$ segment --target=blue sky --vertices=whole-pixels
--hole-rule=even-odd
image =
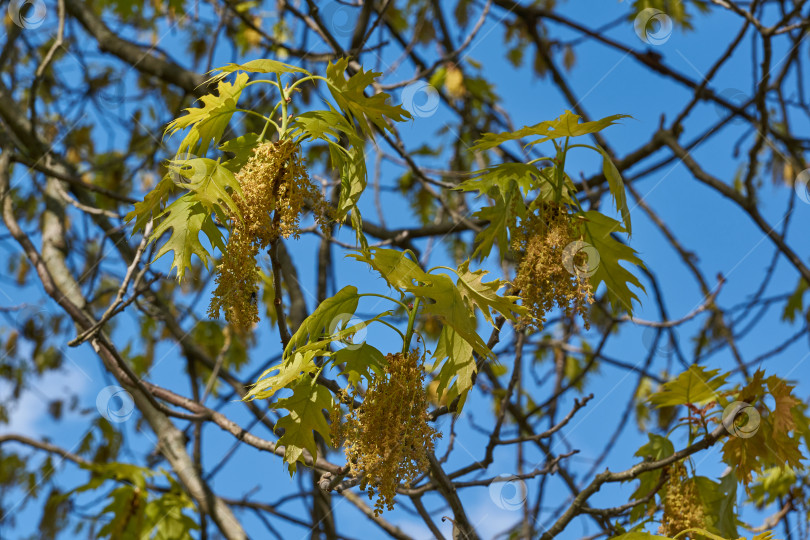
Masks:
[[[742,303],[756,290],[773,255],[773,246],[747,216],[715,192],[698,183],[683,165],[675,161],[633,184],[683,244],[699,256],[699,267],[711,282],[718,272],[728,278],[718,302],[725,307]],[[592,119],[619,113],[633,116],[603,133],[619,157],[645,143],[658,127],[662,113],[670,122],[693,95],[689,90],[651,72],[623,53],[586,41],[576,47],[576,65],[566,76]],[[48,374],[26,391],[9,425],[0,430],[49,438],[67,449],[78,443],[94,413],[98,391],[115,382],[99,370],[99,363],[88,346],[68,350],[62,343],[67,360],[60,372]],[[504,60],[503,34],[496,22],[505,12],[495,8],[463,59],[478,61],[517,126],[555,118],[572,105],[546,80],[535,76],[528,65],[516,70]],[[551,451],[581,450],[568,464],[575,471],[588,470],[617,425],[637,376],[604,364],[589,378],[585,391],[596,396],[555,439]],[[703,295],[668,242],[640,209],[634,208],[632,244],[659,281],[671,318],[680,318],[704,302]],[[698,81],[739,29],[738,18],[715,9],[710,16],[695,15],[693,32],[675,31],[664,44],[654,47],[673,68]],[[257,500],[274,500],[306,477],[289,478],[283,463],[242,444],[212,483],[217,492],[235,499],[250,491]],[[475,390],[455,423],[456,448],[448,468],[453,470],[483,456],[486,439],[474,426],[491,426],[491,403]],[[740,165],[731,149],[746,127],[731,122],[694,152],[694,158],[709,172],[729,183]],[[487,487],[463,489],[462,498],[483,538],[491,537],[520,519],[520,512],[498,507]],[[778,320],[784,304],[776,303],[768,310],[756,330],[738,344],[749,361],[801,328]],[[799,379],[798,396],[807,399],[808,343],[804,339],[767,361],[766,370],[789,379]],[[711,83],[716,92],[729,88],[751,93],[751,40],[747,38]],[[629,12],[628,2],[577,2],[560,3],[558,11],[593,28]],[[387,293],[384,283],[357,261],[343,258],[344,250],[335,248],[337,288],[354,283],[363,292]],[[624,325],[618,337],[610,339],[604,354],[632,364],[643,364],[647,352],[643,327]],[[185,363],[172,345],[160,345],[150,378],[179,392],[190,393],[181,381]],[[455,118],[441,107],[436,113],[399,127],[408,149],[437,139],[435,133]],[[621,470],[638,461],[631,455],[647,440],[631,420],[601,467]],[[317,239],[310,237],[288,243],[304,288],[315,289]],[[337,524],[351,537],[376,537],[379,530],[339,496],[334,497]],[[759,193],[763,216],[779,228],[792,191],[784,185],[771,186],[767,178]],[[89,415],[70,414],[59,424],[47,417],[47,400],[65,388],[80,394]],[[122,459],[130,459],[150,451],[155,441],[152,432],[132,419],[122,423],[128,441]],[[210,424],[205,429],[205,461],[210,468],[228,454],[235,441]],[[690,141],[718,117],[715,106],[701,102],[687,119],[682,140]],[[400,195],[386,191],[381,195],[389,228],[414,224]],[[264,331],[244,373],[249,373],[277,352],[278,337],[262,322]],[[788,293],[796,286],[797,274],[781,259],[765,296]],[[804,245],[802,232],[810,227],[810,206],[797,200],[788,241],[794,247]],[[384,517],[420,539],[430,537],[419,517],[398,508]],[[594,505],[612,506],[627,500],[636,483],[606,487],[591,499]],[[582,151],[569,157],[568,172],[574,178],[599,171],[597,155]],[[101,127],[97,132],[99,145],[119,146],[125,141],[116,118],[122,117],[126,126],[129,112],[125,106],[107,112],[116,139],[105,140]],[[723,469],[717,447],[695,457],[701,474],[716,478]],[[543,509],[553,510],[567,501],[568,493],[557,477],[549,478]],[[638,49],[653,48],[639,41],[629,20],[607,31],[608,36]],[[38,519],[38,505],[31,503],[19,515],[12,537],[32,533]],[[42,293],[39,288],[18,289],[3,280],[2,304],[14,305]],[[515,473],[514,452],[500,449],[486,476]],[[703,320],[701,316],[679,328],[680,344],[688,358],[693,344],[688,341]],[[636,316],[650,320],[661,320],[650,294],[641,296]],[[596,532],[586,520],[575,520],[559,538],[578,538]],[[84,474],[67,464],[57,483],[68,489],[85,480]],[[227,403],[221,411],[245,427],[251,421],[239,403]],[[705,365],[729,369],[736,365],[726,348],[708,359]],[[169,31],[159,45],[181,60],[183,44]],[[239,513],[251,536],[264,537],[265,531],[253,514]],[[308,530],[273,521],[285,538],[308,538]],[[373,326],[367,340],[384,350],[392,335]],[[650,370],[678,372],[682,367],[659,354]],[[120,343],[131,335],[134,318],[125,313],[116,333]],[[393,185],[403,170],[385,161],[382,184]],[[580,36],[550,21],[551,33],[562,41]],[[361,206],[367,220],[377,222],[370,190]],[[429,267],[450,262],[442,246],[432,251]],[[306,516],[305,506],[295,499],[281,507],[287,513]],[[445,435],[436,453],[442,455],[448,445],[450,417],[438,422]],[[543,401],[551,391],[549,383],[530,389],[535,402]],[[395,82],[412,76],[411,67],[402,67],[383,82]],[[800,133],[810,127],[806,116],[794,115],[793,130]],[[358,311],[367,313],[390,308],[368,300]],[[378,59],[383,68],[398,55],[394,50]],[[215,60],[215,65],[236,60],[227,50]],[[527,446],[527,459],[544,465],[540,455]],[[353,232],[345,226],[339,239],[353,243]],[[653,161],[648,160],[624,174],[630,178]],[[526,482],[529,496],[537,495],[538,481]],[[744,516],[757,525],[768,512]],[[423,163],[445,167],[444,156]],[[378,62],[371,52],[364,63],[371,68]],[[498,275],[498,265],[487,264],[482,267]],[[425,498],[428,509],[436,509],[437,500]],[[547,526],[548,512],[542,512],[540,526]],[[53,12],[42,29],[53,28]],[[264,428],[255,428],[257,436],[270,436]],[[168,270],[168,257],[155,264]],[[171,112],[157,111],[159,116],[171,120]],[[401,101],[401,90],[392,92],[394,101]],[[607,212],[611,205],[605,200],[601,209]],[[510,331],[500,341],[509,344]],[[776,47],[775,57],[787,52]],[[449,510],[435,513],[436,521]],[[44,457],[33,453],[32,463]],[[178,140],[167,140],[169,150]],[[5,249],[18,249],[4,241]],[[561,403],[564,412],[572,403]],[[449,534],[448,521],[441,526]]]

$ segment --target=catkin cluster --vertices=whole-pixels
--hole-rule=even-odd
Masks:
[[[401,483],[409,483],[428,467],[428,453],[433,452],[435,439],[440,435],[428,424],[427,399],[423,384],[424,380],[423,359],[415,349],[409,353],[389,354],[383,373],[373,376],[362,404],[359,408],[350,410],[343,425],[340,421],[340,404],[332,413],[332,432],[333,444],[337,447],[342,441],[352,477],[364,476],[361,487],[366,490],[371,500],[376,493],[375,514],[380,515],[386,507],[392,511],[397,486]]]
[[[531,316],[530,323],[540,329],[544,326],[546,313],[556,306],[562,308],[567,316],[582,315],[586,328],[590,328],[587,305],[593,302],[593,295],[588,277],[585,273],[569,270],[586,267],[587,254],[581,251],[573,255],[573,260],[564,265],[565,258],[571,256],[564,250],[573,242],[579,240],[579,233],[565,207],[554,203],[543,203],[538,212],[523,219],[517,232],[513,237],[512,246],[519,260],[514,287],[519,290]]]
[[[689,528],[701,528],[705,527],[704,513],[697,487],[694,482],[687,481],[688,477],[686,469],[683,463],[679,462],[668,468],[669,479],[663,499],[664,511],[659,533],[671,537]],[[693,538],[689,534],[686,538]]]
[[[217,269],[216,286],[209,309],[209,315],[215,319],[223,311],[227,321],[238,330],[246,331],[259,320],[256,300],[259,278],[258,253],[279,237],[298,237],[300,213],[307,199],[311,202],[317,222],[327,224],[327,207],[322,194],[310,180],[298,151],[298,147],[291,139],[275,142],[266,142],[255,148],[254,154],[236,176],[242,191],[242,196],[235,194],[233,198],[240,215],[229,215],[231,231],[222,261]]]

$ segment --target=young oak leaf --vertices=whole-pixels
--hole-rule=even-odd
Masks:
[[[322,411],[332,409],[333,403],[332,394],[324,387],[306,378],[300,380],[293,388],[293,395],[279,400],[275,403],[274,408],[285,409],[290,413],[278,420],[275,425],[275,430],[284,429],[284,433],[278,440],[277,445],[285,447],[284,459],[287,464],[291,476],[295,473],[298,461],[305,463],[303,451],[307,450],[313,460],[317,460],[318,450],[313,432],[317,432],[331,446],[330,428]]]
[[[293,382],[317,370],[318,366],[313,362],[317,351],[308,351],[304,353],[296,351],[291,359],[284,360],[264,371],[260,376],[257,381],[249,390],[243,399],[247,400],[256,399],[266,399],[271,397],[280,390],[287,387]],[[279,372],[272,376],[267,376],[275,371]]]
[[[632,531],[616,536],[612,537],[611,540],[671,540],[669,537],[651,534],[651,533],[640,531]]]
[[[407,291],[426,300],[424,307],[424,314],[433,314],[445,323],[453,327],[454,331],[469,343],[475,352],[486,359],[494,356],[492,352],[477,333],[475,317],[469,310],[459,289],[450,277],[442,274],[436,275],[429,274],[429,280],[425,285],[413,286]]]
[[[326,75],[329,82],[329,89],[339,108],[352,116],[357,122],[362,132],[369,137],[373,137],[373,131],[366,118],[381,130],[392,130],[385,118],[398,122],[411,118],[411,114],[401,107],[388,104],[390,96],[382,91],[370,97],[365,96],[364,91],[382,73],[367,72],[360,68],[358,72],[347,80],[344,75],[349,63],[348,58],[340,58],[334,64],[329,62],[326,69]]]
[[[772,375],[765,380],[769,391],[774,400],[775,404],[773,413],[774,419],[773,423],[775,433],[781,434],[796,429],[796,424],[793,420],[792,409],[803,403],[791,394],[796,385],[789,385],[782,379],[776,375]]]
[[[527,146],[529,146],[564,137],[575,137],[597,132],[613,124],[618,120],[631,117],[623,114],[609,116],[596,121],[579,123],[580,116],[567,111],[555,120],[541,122],[533,126],[526,126],[516,131],[497,134],[491,133],[486,133],[477,141],[471,150],[484,150],[492,148],[508,141],[521,139],[536,136],[540,138],[530,142]]]
[[[614,199],[616,208],[621,214],[623,223],[629,237],[632,234],[630,213],[627,202],[623,179],[618,169],[606,151],[600,147],[597,147],[603,157],[603,173],[607,181],[610,192]]]
[[[146,194],[143,201],[134,202],[134,208],[125,217],[125,221],[129,222],[134,218],[133,234],[144,228],[151,218],[155,216],[160,212],[174,190],[175,184],[167,174],[150,192]]]
[[[497,243],[502,261],[509,249],[509,231],[516,226],[517,217],[524,217],[526,212],[525,204],[517,190],[508,190],[504,196],[498,196],[494,198],[494,205],[483,207],[472,216],[488,223],[476,236],[475,240],[476,246],[471,258],[482,260],[490,254],[493,247]]]
[[[803,299],[804,295],[810,288],[807,281],[803,278],[800,278],[796,288],[786,302],[782,316],[782,321],[787,321],[794,322],[797,314],[802,314],[804,311],[804,306]],[[808,318],[810,318],[810,312],[808,312]]]
[[[415,286],[415,282],[425,282],[431,278],[423,271],[419,265],[406,255],[414,256],[409,250],[403,251],[381,248],[370,248],[364,252],[347,254],[347,256],[367,264],[381,275],[388,285],[396,289],[403,295]]]
[[[462,409],[467,393],[472,387],[472,381],[476,371],[476,364],[473,354],[473,347],[454,330],[452,326],[446,325],[442,330],[437,342],[433,357],[435,364],[431,367],[431,371],[435,371],[446,358],[437,377],[439,384],[436,389],[436,395],[443,401],[450,403],[454,400],[456,396],[462,396],[457,406],[457,412]]]
[[[720,369],[710,370],[702,366],[692,365],[675,379],[663,384],[661,390],[650,396],[649,401],[658,407],[681,405],[689,403],[698,403],[716,398],[719,388],[725,384],[728,373],[720,373]]]
[[[332,356],[333,364],[341,366],[341,373],[346,376],[351,385],[357,386],[363,377],[370,382],[372,373],[381,373],[385,362],[385,356],[376,348],[364,342],[364,343],[354,346],[347,346],[335,352]]]
[[[334,342],[343,341],[350,341],[355,334],[367,327],[373,322],[383,320],[384,317],[393,315],[394,311],[386,311],[370,319],[358,322],[351,326],[344,326],[350,321],[351,315],[346,313],[337,315],[330,324],[324,337],[317,339],[310,338],[310,342],[305,345],[300,346],[295,349],[296,353],[310,351],[314,351],[320,354],[328,355],[329,351],[329,345]]]
[[[599,256],[598,264],[590,278],[592,290],[596,291],[601,283],[605,283],[607,296],[614,309],[622,308],[632,314],[632,300],[639,300],[637,295],[627,284],[631,284],[644,292],[644,287],[635,275],[619,263],[625,261],[637,266],[644,267],[644,263],[637,255],[635,250],[613,238],[612,233],[617,232],[626,232],[619,222],[601,214],[600,212],[591,210],[583,213],[584,220],[582,226],[584,240],[595,248]]]
[[[187,193],[168,206],[158,217],[161,221],[155,228],[149,239],[150,242],[156,241],[166,232],[171,230],[171,235],[155,256],[155,261],[171,250],[174,256],[170,270],[176,269],[178,281],[183,278],[186,268],[191,268],[191,255],[197,255],[208,269],[210,255],[200,242],[199,233],[203,231],[213,246],[224,253],[225,247],[221,233],[214,222],[209,211],[200,203],[196,201],[193,193]]]
[[[760,426],[760,430],[749,438],[733,437],[726,439],[722,447],[723,461],[734,469],[739,481],[747,486],[752,482],[752,472],[762,470],[761,466],[758,462],[762,457],[767,456],[769,451],[762,430],[762,426]]]
[[[698,495],[703,509],[704,519],[703,525],[708,531],[721,535],[726,538],[737,538],[736,516],[734,512],[734,507],[736,500],[736,478],[733,473],[724,476],[720,483],[703,476],[696,476],[691,479],[696,485]]]
[[[654,461],[668,457],[674,453],[674,447],[671,441],[665,437],[652,433],[648,433],[648,442],[633,455]],[[647,471],[638,476],[639,485],[635,491],[631,496],[631,500],[637,500],[643,498],[653,490],[658,485],[662,471],[658,468],[657,470]],[[654,499],[650,499],[646,504],[640,504],[633,507],[630,514],[631,522],[635,522],[649,509],[656,508],[656,503]]]
[[[230,63],[225,66],[218,68],[214,70],[222,73],[214,78],[223,78],[226,74],[238,71],[242,71],[256,73],[274,73],[278,74],[289,73],[295,73],[310,74],[305,69],[278,61],[269,59],[257,59],[241,64]]]
[[[249,78],[246,73],[239,73],[233,84],[223,81],[218,81],[218,95],[208,94],[201,97],[202,107],[186,109],[187,114],[171,122],[166,129],[166,133],[170,136],[183,129],[191,128],[178,147],[177,155],[182,155],[187,152],[205,156],[211,143],[218,143],[232,116],[237,111],[237,103],[242,91],[247,84]]]
[[[219,149],[224,152],[231,153],[234,157],[222,163],[222,166],[234,173],[238,173],[254,154],[254,149],[259,145],[259,135],[251,132],[243,135],[237,138],[229,140],[220,145]]]
[[[489,358],[494,355],[477,333],[475,317],[470,311],[461,292],[463,285],[454,283],[451,278],[443,274],[429,274],[423,271],[416,262],[407,257],[408,251],[402,252],[395,250],[380,248],[371,248],[364,252],[347,255],[367,264],[381,275],[389,285],[397,289],[404,296],[409,293],[424,300],[423,309],[425,314],[434,315],[442,322],[452,327],[457,334],[467,341],[474,351],[483,357]]]
[[[755,482],[750,488],[750,494],[751,500],[760,510],[768,505],[778,502],[780,498],[788,496],[797,480],[796,472],[790,468],[777,467],[775,466],[762,471]]]
[[[626,118],[633,118],[629,115],[619,114],[606,117],[599,120],[580,123],[581,116],[574,114],[567,109],[562,115],[555,120],[541,123],[540,134],[544,136],[540,139],[532,142],[531,145],[539,144],[554,139],[565,137],[575,137],[598,132],[614,124],[619,120]]]
[[[300,134],[302,141],[307,138],[324,140],[328,143],[331,165],[340,171],[341,185],[340,199],[337,205],[335,219],[342,222],[351,210],[357,210],[357,204],[367,185],[367,172],[365,156],[364,141],[357,133],[354,127],[346,117],[333,109],[330,104],[330,110],[323,110],[311,111],[298,115],[295,120],[296,134]],[[344,148],[340,143],[343,136],[348,141],[348,148]]]
[[[215,160],[204,158],[194,158],[190,159],[181,159],[172,161],[168,168],[187,181],[180,184],[186,189],[193,193],[193,198],[200,203],[210,212],[216,213],[221,221],[225,222],[229,214],[240,216],[240,212],[232,197],[234,193],[241,195],[241,187],[231,171]],[[223,204],[229,211],[225,213],[222,208]]]
[[[459,278],[457,282],[460,293],[465,300],[478,308],[490,324],[494,324],[492,313],[496,311],[511,321],[516,321],[518,317],[526,314],[527,310],[524,306],[514,303],[521,298],[517,296],[499,296],[498,291],[507,284],[502,280],[498,279],[484,283],[483,279],[487,272],[483,270],[469,271],[469,260],[461,264],[457,271]]]
[[[492,194],[494,190],[502,194],[508,192],[513,186],[517,186],[525,197],[531,191],[538,188],[542,184],[549,181],[537,167],[531,164],[517,163],[505,163],[475,172],[475,177],[460,183],[455,189],[466,192],[473,191],[478,191],[478,196]]]
[[[289,358],[296,349],[304,346],[311,342],[319,341],[323,336],[331,334],[339,320],[349,317],[355,313],[359,302],[358,289],[353,286],[346,286],[331,297],[322,302],[302,323],[290,340],[284,352],[284,357]]]

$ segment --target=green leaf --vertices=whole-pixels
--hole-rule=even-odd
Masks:
[[[433,314],[443,322],[453,327],[456,333],[468,342],[476,353],[485,358],[491,358],[495,356],[477,332],[475,317],[467,307],[459,289],[453,281],[447,275],[429,275],[429,279],[425,285],[411,287],[408,291],[425,300],[423,312],[428,315]]]
[[[467,393],[472,387],[472,381],[476,371],[476,366],[472,346],[464,339],[450,326],[444,326],[437,342],[433,356],[435,363],[430,369],[434,372],[445,359],[437,378],[439,384],[435,394],[448,403],[452,402],[456,396],[462,396],[457,407],[458,412],[462,409]],[[448,391],[447,396],[443,395],[446,389]]]
[[[648,443],[642,446],[634,455],[640,457],[650,460],[655,461],[671,456],[674,452],[674,447],[670,440],[654,433],[648,433]],[[640,499],[646,496],[658,485],[662,472],[659,468],[658,470],[646,471],[638,476],[639,485],[630,498],[632,500]],[[649,510],[656,507],[656,503],[654,497],[645,504],[640,504],[633,507],[630,516],[631,523],[636,521]]]
[[[175,185],[170,176],[166,175],[149,193],[145,195],[144,200],[134,203],[134,208],[125,217],[125,221],[137,220],[133,226],[133,234],[144,228],[150,219],[158,214],[162,210],[164,205],[174,190]]]
[[[189,516],[183,513],[183,509],[194,510],[194,505],[189,501],[185,501],[176,495],[168,494],[148,502],[145,511],[147,521],[154,524],[152,540],[189,540],[193,538],[190,531],[199,529],[197,523]]]
[[[362,217],[358,207],[355,207],[351,213],[351,223],[356,235],[356,245],[362,250],[366,252],[369,248],[368,242],[364,234],[362,226]]]
[[[803,301],[803,297],[806,291],[809,289],[807,281],[802,278],[800,278],[795,291],[791,294],[786,303],[782,317],[782,321],[787,321],[794,322],[797,314],[800,314],[804,312]]]
[[[495,325],[491,313],[498,312],[510,321],[516,321],[518,317],[526,314],[528,309],[515,303],[521,297],[515,296],[499,296],[498,291],[508,283],[498,279],[484,283],[483,278],[488,273],[482,269],[474,272],[469,270],[469,259],[460,265],[457,272],[459,278],[457,284],[463,298],[471,304],[470,309],[474,306],[480,309],[488,323]]]
[[[153,533],[152,540],[188,540],[192,538],[190,531],[200,529],[196,522],[189,516],[183,513],[184,510],[194,511],[195,507],[192,501],[170,474],[163,471],[170,484],[170,491],[163,493],[160,497],[152,498],[147,505],[145,511],[146,520]]]
[[[319,369],[314,360],[317,351],[309,351],[302,353],[296,351],[291,359],[284,359],[279,363],[271,367],[262,373],[255,384],[250,389],[243,399],[245,400],[270,398],[277,392],[305,376]],[[275,371],[279,372],[272,376],[267,376]]]
[[[701,501],[704,512],[704,519],[703,526],[712,533],[719,534],[731,538],[737,538],[736,516],[734,512],[734,507],[736,500],[736,479],[732,473],[723,478],[722,483],[718,483],[708,478],[701,476],[697,476],[688,480],[695,483],[695,487]]]
[[[498,134],[485,133],[471,149],[476,150],[483,150],[495,147],[505,142],[535,136],[541,137],[526,145],[529,146],[555,139],[566,137],[575,137],[598,132],[624,118],[630,118],[630,115],[614,115],[595,121],[579,123],[580,116],[566,110],[564,114],[555,120],[542,122],[532,126],[525,126],[520,130]]]
[[[296,348],[296,352],[314,351],[319,354],[330,355],[329,346],[332,342],[341,341],[350,341],[360,331],[367,327],[373,322],[381,320],[387,316],[393,315],[393,311],[386,311],[368,320],[360,321],[349,327],[344,326],[351,320],[351,314],[345,313],[337,315],[332,321],[326,333],[322,338],[318,339],[311,337],[309,343]]]
[[[167,208],[158,218],[163,220],[155,228],[150,238],[150,242],[157,240],[166,232],[171,229],[171,234],[169,238],[162,246],[155,257],[155,261],[170,251],[174,252],[174,256],[170,271],[176,268],[178,280],[182,279],[187,268],[191,268],[191,255],[197,255],[208,269],[210,255],[200,242],[199,235],[201,231],[205,233],[212,245],[224,252],[225,248],[222,238],[222,234],[212,219],[210,212],[206,210],[202,204],[196,201],[194,193],[189,193],[179,198]]]
[[[534,141],[532,145],[541,143],[550,140],[565,137],[575,137],[598,132],[624,118],[631,118],[631,116],[622,114],[613,115],[594,121],[579,123],[581,116],[574,114],[567,109],[560,117],[553,121],[546,123],[539,134],[544,136],[540,140]]]
[[[318,458],[317,446],[313,432],[318,432],[327,444],[331,444],[330,428],[323,413],[323,409],[330,410],[333,404],[332,395],[327,389],[311,380],[302,379],[293,388],[293,393],[291,397],[279,400],[273,407],[288,409],[289,414],[279,419],[275,425],[275,429],[284,429],[284,433],[279,439],[277,444],[285,447],[284,459],[288,464],[290,475],[295,473],[298,461],[305,462],[303,455],[303,450],[307,450],[314,460]]]
[[[423,312],[428,315],[433,314],[442,322],[449,325],[483,357],[490,358],[493,354],[477,333],[475,317],[468,308],[460,289],[463,285],[458,286],[445,274],[429,274],[423,271],[417,263],[408,258],[409,251],[402,252],[395,250],[380,248],[370,248],[366,253],[347,255],[367,264],[380,273],[389,285],[399,290],[402,295],[409,293],[423,300]]]
[[[332,355],[333,364],[342,366],[341,373],[347,377],[350,384],[356,387],[362,378],[370,381],[372,372],[381,373],[385,362],[385,357],[378,349],[364,342],[358,346],[354,346],[350,345],[339,350]]]
[[[635,250],[613,238],[612,233],[617,232],[621,233],[626,232],[618,221],[612,219],[596,211],[591,210],[584,213],[583,232],[584,240],[592,245],[599,255],[599,263],[590,279],[592,290],[596,291],[601,283],[605,283],[609,300],[614,309],[620,307],[632,314],[633,308],[632,304],[633,300],[639,300],[636,294],[629,288],[628,283],[644,291],[644,287],[635,275],[619,263],[625,261],[644,268],[643,262],[637,256]]]
[[[127,538],[140,538],[141,532],[144,527],[144,512],[146,504],[147,492],[129,485],[124,485],[113,490],[110,495],[111,501],[102,510],[102,514],[111,514],[112,518],[98,532],[98,538],[110,537],[110,539]]]
[[[782,497],[787,496],[796,482],[797,478],[795,471],[789,467],[770,467],[762,472],[757,478],[755,483],[750,488],[750,497],[757,507],[761,509],[768,505],[775,503]]]
[[[215,160],[204,158],[193,158],[191,159],[180,159],[170,162],[169,169],[185,180],[180,185],[194,194],[193,199],[202,204],[209,212],[217,214],[222,222],[230,213],[241,217],[240,212],[232,197],[232,193],[241,194],[241,187],[231,171]],[[230,212],[222,212],[223,204]]]
[[[512,189],[503,197],[496,197],[492,206],[483,207],[472,215],[477,219],[490,222],[476,235],[475,241],[476,246],[471,258],[482,260],[489,256],[493,247],[497,244],[502,261],[509,249],[509,231],[516,226],[516,218],[525,216],[525,205],[517,190]]]
[[[329,85],[329,89],[339,108],[352,116],[366,136],[373,137],[373,131],[366,118],[380,129],[392,131],[385,118],[398,122],[411,118],[410,114],[400,106],[395,106],[388,104],[389,95],[383,92],[378,93],[370,97],[365,96],[364,91],[382,73],[367,72],[360,68],[358,72],[347,80],[343,74],[348,67],[348,58],[343,58],[327,65],[326,74]]]
[[[335,211],[335,220],[342,222],[350,212],[358,210],[357,204],[367,185],[367,169],[364,149],[360,146],[351,146],[345,154],[336,148],[337,144],[329,144],[331,162],[339,169],[341,182],[340,198]]]
[[[668,457],[674,453],[674,447],[672,443],[668,438],[652,433],[648,433],[648,437],[649,441],[638,450],[634,455],[638,457],[648,458],[654,461],[657,461]]]
[[[356,130],[345,116],[330,106],[330,110],[321,110],[309,111],[296,115],[293,125],[295,129],[294,134],[302,136],[302,140],[309,138],[323,140],[327,142],[338,142],[342,136],[348,137],[352,143],[363,140],[357,134]]]
[[[339,322],[354,314],[357,308],[359,299],[357,287],[347,285],[333,296],[323,301],[302,323],[291,339],[284,351],[284,356],[289,357],[296,348],[303,347],[308,343],[318,341],[324,336],[331,335]]]
[[[542,122],[533,126],[525,126],[517,131],[505,132],[497,134],[493,133],[484,133],[481,138],[476,141],[475,145],[470,148],[474,151],[490,149],[509,141],[517,140],[533,136],[539,135],[544,126],[550,122]]]
[[[629,209],[627,203],[625,190],[623,180],[619,171],[612,160],[604,149],[598,148],[603,157],[603,172],[608,183],[609,189],[614,199],[616,208],[621,214],[623,223],[629,237],[631,234],[631,222]]]
[[[330,110],[310,111],[297,116],[295,122],[296,134],[300,134],[302,141],[308,138],[324,140],[328,143],[331,166],[340,171],[341,186],[340,197],[336,210],[335,220],[342,222],[349,213],[357,208],[357,204],[367,185],[367,172],[364,142],[348,119],[330,106]],[[345,137],[349,144],[348,149],[341,146],[341,137]]]
[[[188,133],[180,144],[177,153],[178,157],[186,152],[205,156],[211,143],[218,143],[237,107],[237,103],[242,92],[248,81],[248,74],[240,73],[233,84],[223,81],[218,82],[218,95],[208,94],[201,97],[203,107],[186,109],[188,114],[173,121],[167,126],[166,133],[171,136],[179,131],[190,128]]]
[[[221,165],[236,174],[248,161],[253,155],[254,150],[258,144],[259,140],[259,135],[251,132],[234,139],[232,139],[220,145],[219,149],[225,152],[233,153],[234,157]]]
[[[719,388],[725,384],[729,373],[721,373],[720,369],[710,370],[702,366],[692,365],[689,369],[680,374],[677,378],[664,384],[660,391],[650,396],[649,401],[657,407],[680,405],[691,403],[699,403],[717,398]]]
[[[510,191],[514,185],[518,187],[525,197],[531,191],[536,189],[543,183],[549,183],[546,177],[535,165],[520,163],[504,163],[494,167],[474,172],[478,176],[460,183],[455,189],[463,191],[479,191],[478,195],[490,195],[493,189],[502,194]]]
[[[721,478],[720,485],[720,492],[722,496],[715,506],[713,506],[712,511],[716,518],[714,526],[720,534],[733,538],[737,536],[737,519],[735,511],[737,487],[737,480],[733,470],[730,473]]]
[[[268,59],[257,59],[241,64],[230,63],[225,66],[212,70],[221,72],[223,74],[218,76],[220,78],[226,74],[238,71],[257,73],[275,73],[279,74],[288,73],[300,73],[309,75],[309,72],[299,67],[274,60]]]
[[[403,294],[414,286],[414,280],[423,282],[428,279],[428,274],[423,271],[419,265],[406,255],[416,258],[409,250],[403,251],[381,248],[371,248],[365,252],[347,254],[347,257],[355,258],[359,261],[364,262],[379,273],[391,287],[398,289]]]

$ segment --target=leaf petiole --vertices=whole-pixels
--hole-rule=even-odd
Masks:
[[[363,293],[356,296],[361,297],[377,297],[389,300],[400,305],[402,307],[407,311],[409,311],[409,307],[402,302],[387,296],[379,294],[373,293]]]
[[[408,324],[403,342],[403,348],[402,350],[403,354],[407,354],[410,348],[410,344],[414,331],[414,326],[416,315],[418,311],[422,298],[416,297],[413,304],[413,308],[410,310]]]

